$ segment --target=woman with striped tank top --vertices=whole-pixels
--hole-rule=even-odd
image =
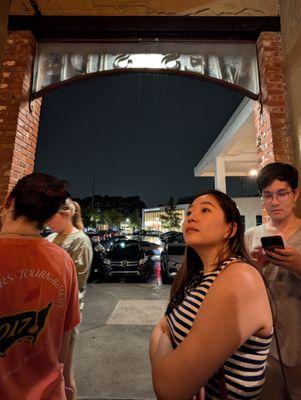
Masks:
[[[186,249],[184,262],[172,286],[170,300],[166,313],[153,331],[150,342],[150,353],[154,390],[160,400],[219,399],[235,400],[240,399],[259,399],[264,382],[264,376],[269,345],[272,339],[273,321],[267,290],[260,274],[248,257],[244,245],[243,228],[240,215],[236,205],[226,194],[216,190],[210,190],[195,199],[189,209],[183,227]]]

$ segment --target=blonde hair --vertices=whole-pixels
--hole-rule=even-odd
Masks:
[[[71,215],[72,223],[74,227],[80,230],[84,230],[84,227],[81,215],[81,209],[80,205],[69,197],[65,201],[62,205],[59,210],[59,212],[63,213],[67,211],[70,211]]]

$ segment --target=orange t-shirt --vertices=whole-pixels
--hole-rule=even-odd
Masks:
[[[64,332],[72,329],[80,322],[76,270],[70,257],[64,250],[44,239],[28,239],[0,238],[0,400],[65,400],[63,372],[63,366],[58,359]]]

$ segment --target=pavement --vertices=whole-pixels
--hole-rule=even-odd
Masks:
[[[88,285],[83,320],[81,325],[74,358],[74,370],[78,388],[78,398],[82,400],[150,400],[155,398],[152,386],[150,366],[148,355],[148,346],[149,338],[154,326],[163,314],[169,297],[170,286],[163,285],[154,277],[150,283],[145,284],[134,282],[102,283],[92,283]]]

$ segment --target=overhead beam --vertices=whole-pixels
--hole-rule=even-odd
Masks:
[[[174,17],[164,16],[160,17],[136,16],[112,17],[94,16],[46,16],[37,15],[33,16],[9,16],[8,30],[27,30],[32,31],[36,39],[40,41],[49,41],[60,40],[69,41],[80,40],[84,41],[91,40],[130,38],[135,39],[154,39],[158,38],[169,39],[198,39],[233,40],[248,40],[255,41],[261,32],[266,31],[280,31],[280,17],[274,17]]]

